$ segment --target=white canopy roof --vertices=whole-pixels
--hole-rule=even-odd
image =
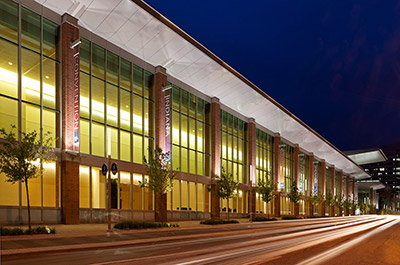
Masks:
[[[386,156],[382,150],[378,148],[374,148],[376,149],[355,150],[351,151],[345,151],[344,153],[357,164],[361,165],[373,163],[382,162],[387,160]]]
[[[271,131],[280,133],[282,137],[293,143],[297,143],[304,149],[338,168],[343,170],[345,174],[350,174],[358,179],[369,178],[368,174],[335,147],[239,73],[215,55],[146,3],[140,0],[35,0],[46,7],[62,15],[66,12],[79,19],[79,24],[85,28],[149,63],[155,66],[160,65],[167,69],[167,73],[207,95],[219,98],[221,103],[247,117],[255,118],[256,122]]]

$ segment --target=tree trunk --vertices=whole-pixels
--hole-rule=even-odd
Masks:
[[[269,220],[269,209],[268,202],[266,203],[267,213],[267,217]]]
[[[228,218],[228,222],[229,220],[229,197],[227,200],[227,208]]]
[[[25,179],[26,192],[27,198],[28,215],[28,224],[29,230],[28,228],[28,233],[31,234],[31,223],[30,206],[29,194],[28,187],[28,181],[29,180]]]

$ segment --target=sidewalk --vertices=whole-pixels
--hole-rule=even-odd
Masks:
[[[32,255],[44,253],[56,253],[70,251],[77,251],[85,249],[96,249],[154,243],[165,241],[189,239],[199,237],[205,234],[216,232],[219,230],[234,226],[234,224],[211,226],[200,225],[200,221],[180,221],[172,223],[177,223],[180,227],[172,228],[144,229],[142,230],[122,230],[114,229],[109,234],[107,231],[107,224],[54,225],[49,225],[56,228],[56,234],[36,235],[6,236],[1,237],[1,254],[2,258],[10,259],[24,255]],[[241,224],[247,223],[249,219],[238,219]]]

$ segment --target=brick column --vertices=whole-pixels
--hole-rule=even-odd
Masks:
[[[211,190],[212,188],[211,197],[211,219],[220,219],[220,200],[216,194],[217,185],[215,183],[215,178],[220,176],[220,167],[221,169],[220,162],[220,143],[221,139],[220,134],[220,127],[221,123],[220,116],[220,106],[219,99],[214,96],[211,100]]]
[[[314,156],[312,152],[309,156],[309,178],[310,180],[309,185],[310,197],[313,196],[314,180]],[[309,215],[312,216],[313,214],[313,206],[310,201],[308,201]]]
[[[171,126],[171,120],[172,114],[171,105],[172,99],[171,97],[172,93],[171,89],[167,91],[163,92],[163,88],[167,85],[167,80],[166,69],[160,65],[155,68],[155,116],[154,114],[155,121],[155,140],[156,146],[160,147],[164,152],[170,152],[170,146],[166,146],[165,138],[169,135],[170,138],[171,127],[170,125],[167,131],[165,125],[169,123]],[[159,194],[155,193],[154,208],[155,206],[155,214],[154,218],[156,222],[167,222],[167,194]],[[166,115],[168,108],[170,115]],[[168,105],[167,107],[166,102]]]
[[[325,160],[321,160],[321,189],[322,201],[320,205],[321,215],[324,216],[325,216],[325,207],[326,189],[326,164]]]
[[[336,193],[335,186],[335,166],[332,166],[331,171],[332,169],[331,175],[332,173],[332,194],[334,200],[335,198]],[[330,216],[335,216],[335,207],[334,205],[330,207]]]
[[[299,172],[300,166],[299,155],[300,153],[299,146],[300,145],[296,144],[294,146],[294,180],[296,184],[297,188],[299,188],[299,178],[300,170]],[[294,207],[294,216],[299,216],[299,203],[293,203]]]
[[[165,106],[165,98],[166,94],[171,96],[171,90],[164,92],[162,90],[167,84],[167,80],[166,69],[161,66],[157,66],[155,70],[155,110],[155,116],[154,114],[155,122],[155,141],[156,145],[165,150]],[[172,103],[172,98],[171,101]]]
[[[249,158],[249,169],[248,167],[249,172],[248,176],[249,176],[248,182],[250,187],[250,192],[248,193],[249,197],[248,196],[249,211],[250,217],[254,217],[256,210],[256,193],[254,187],[257,183],[256,174],[256,126],[254,118],[250,118],[248,122],[248,140],[249,140],[248,144],[249,152],[248,150]]]
[[[340,181],[339,185],[340,185],[339,189],[339,193],[337,194],[339,194],[341,201],[343,197],[343,171],[340,171],[339,174],[339,181]],[[340,208],[339,210],[339,214],[342,215],[343,209],[344,208]]]
[[[61,35],[62,59],[62,108],[62,142],[61,165],[61,221],[65,224],[79,224],[79,163],[80,165],[79,153],[73,151],[74,139],[73,135],[74,131],[74,72],[80,69],[74,69],[74,54],[79,52],[79,45],[72,49],[70,45],[80,38],[78,24],[78,20],[68,14],[62,15]]]
[[[280,215],[280,182],[280,163],[281,165],[280,148],[281,138],[279,133],[275,133],[274,136],[274,154],[275,158],[274,163],[274,176],[275,186],[274,211],[274,215],[277,217],[281,216]]]
[[[372,188],[370,188],[369,193],[369,197],[370,205],[372,205],[373,207],[374,203],[373,199],[374,195],[374,189]],[[372,207],[370,210],[370,213],[374,213],[374,209]]]
[[[356,191],[356,182],[355,177],[353,177],[352,188],[352,193],[353,203],[356,203],[357,194]],[[356,209],[352,208],[352,214],[355,215],[355,210]]]
[[[345,197],[346,195],[346,201],[349,201],[350,197],[349,195],[350,191],[349,193],[350,185],[350,176],[346,176],[346,192]],[[350,212],[348,208],[346,208],[345,211],[345,215],[348,216]]]

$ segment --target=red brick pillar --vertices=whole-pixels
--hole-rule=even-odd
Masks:
[[[300,145],[296,144],[294,146],[294,180],[296,184],[297,188],[299,188],[299,184],[300,164],[299,157],[300,151],[299,146]],[[297,203],[293,203],[294,205],[294,211],[293,215],[295,216],[299,216],[299,202]]]
[[[214,97],[211,100],[211,190],[212,188],[211,197],[211,219],[220,219],[220,200],[216,194],[217,186],[215,183],[215,178],[220,176],[220,168],[221,170],[220,161],[220,144],[221,139],[220,134],[220,127],[221,123],[220,116],[220,103],[218,98]]]
[[[352,188],[352,194],[353,202],[355,205],[358,196],[357,196],[358,194],[356,192],[356,182],[355,177],[353,177]],[[352,210],[352,214],[355,215],[355,209],[353,206]]]
[[[349,201],[350,199],[350,195],[349,197],[350,191],[349,192],[350,186],[350,176],[346,176],[346,192],[345,197],[346,195],[346,201]],[[348,207],[347,209],[346,207],[345,211],[345,215],[348,216],[350,212]]]
[[[322,201],[320,205],[321,215],[324,216],[325,216],[325,207],[326,189],[326,164],[325,160],[321,160],[321,189]]]
[[[71,49],[71,44],[80,39],[78,24],[78,20],[68,14],[64,14],[62,17],[61,33],[62,61],[62,143],[61,166],[61,221],[65,224],[79,224],[79,166],[80,162],[79,157],[79,143],[75,145],[77,149],[74,151],[74,107],[75,99],[79,98],[79,89],[75,92],[74,83],[74,78],[79,81],[79,76],[74,75],[79,73],[79,63],[74,61],[74,55],[79,52],[79,45]],[[78,98],[74,98],[74,93],[77,93]],[[77,117],[79,120],[79,113],[76,113]]]
[[[250,217],[254,216],[256,212],[256,192],[254,188],[255,187],[257,183],[256,174],[256,128],[255,119],[251,118],[250,118],[248,122],[248,138],[249,142],[248,144],[249,152],[248,150],[249,158],[249,169],[248,167],[249,172],[248,176],[249,176],[248,182],[250,187],[249,197],[248,199],[249,207],[249,211]]]
[[[155,70],[155,129],[155,140],[156,146],[160,147],[164,152],[170,152],[170,145],[166,146],[166,136],[170,139],[172,110],[172,99],[171,97],[172,93],[172,89],[168,89],[164,93],[163,88],[167,86],[167,80],[166,69],[161,66],[157,66]],[[159,194],[155,193],[154,207],[155,209],[154,214],[155,214],[154,218],[156,222],[167,222],[167,194]]]
[[[172,93],[172,89],[166,90],[168,91],[162,92],[163,88],[167,86],[167,80],[166,69],[161,66],[157,66],[155,70],[155,112],[154,119],[155,117],[155,141],[156,145],[165,150],[165,139],[166,135],[165,124],[166,112],[165,97],[169,98]],[[171,120],[166,121],[171,124]],[[171,103],[169,108],[171,110]],[[170,116],[172,118],[172,112]],[[172,99],[169,100],[172,102]]]
[[[339,174],[339,181],[340,181],[339,185],[340,185],[338,193],[340,197],[341,201],[343,198],[343,171],[340,171]],[[343,211],[343,208],[340,208],[339,211],[339,215],[342,215]]]
[[[331,167],[332,181],[332,194],[334,200],[335,198],[335,196],[337,191],[335,189],[335,166],[333,166]],[[335,207],[334,205],[330,207],[330,216],[335,216]]]
[[[274,164],[274,177],[275,185],[274,212],[274,216],[279,217],[280,215],[280,170],[281,172],[280,166],[281,162],[280,151],[281,137],[279,133],[275,133],[274,136],[274,157],[275,155]]]
[[[309,158],[309,185],[310,197],[313,196],[314,188],[314,157],[313,153],[310,153]],[[309,200],[308,202],[308,207],[309,209],[308,213],[311,217],[313,214],[313,206]]]

